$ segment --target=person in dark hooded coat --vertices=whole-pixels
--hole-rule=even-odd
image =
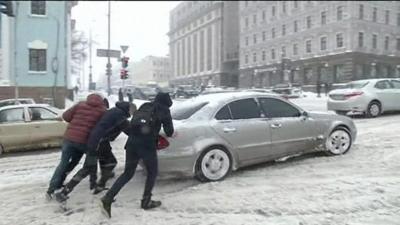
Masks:
[[[114,198],[123,187],[133,177],[139,161],[142,160],[147,170],[147,176],[142,200],[141,201],[141,208],[145,209],[149,209],[157,207],[161,205],[161,201],[155,201],[151,200],[152,192],[158,172],[158,163],[156,145],[157,147],[158,136],[162,125],[165,134],[169,137],[173,136],[174,130],[171,114],[169,109],[172,105],[172,101],[168,93],[159,92],[152,103],[153,110],[153,121],[154,121],[151,134],[145,135],[138,135],[133,132],[131,126],[129,134],[129,137],[125,146],[126,154],[125,170],[118,178],[109,190],[101,200],[103,212],[110,218],[111,216],[111,205],[114,200]],[[143,106],[143,104],[139,110],[140,112]]]
[[[87,144],[86,158],[82,169],[80,169],[64,187],[63,189],[55,194],[56,200],[60,202],[64,202],[68,197],[68,195],[81,180],[90,175],[90,179],[91,189],[95,188],[96,184],[97,162],[98,151],[100,146],[103,141],[108,141],[111,139],[115,139],[123,130],[128,134],[129,124],[128,118],[133,114],[133,111],[137,108],[133,103],[125,102],[117,102],[115,107],[109,110],[103,115],[90,134]]]

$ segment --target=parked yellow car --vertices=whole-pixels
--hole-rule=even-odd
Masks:
[[[42,104],[25,104],[21,105],[16,105],[1,107],[0,110],[0,155],[5,152],[19,151],[37,149],[41,149],[61,146],[63,136],[67,126],[67,123],[63,121],[60,115],[61,111],[48,105]]]

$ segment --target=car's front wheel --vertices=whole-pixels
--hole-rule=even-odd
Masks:
[[[232,161],[229,152],[225,149],[221,147],[211,147],[206,150],[201,154],[196,163],[195,172],[196,178],[202,182],[218,181],[222,180],[230,173],[232,166]]]
[[[373,101],[370,103],[369,104],[367,108],[366,116],[370,118],[374,118],[379,116],[381,113],[381,104],[377,101]]]
[[[349,131],[347,129],[340,127],[334,129],[328,137],[325,144],[326,146],[326,151],[328,155],[340,155],[344,154],[351,148],[352,142],[352,138]]]

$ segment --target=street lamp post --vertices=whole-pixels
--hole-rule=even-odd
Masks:
[[[111,8],[111,1],[109,0],[108,3],[108,43],[107,60],[106,70],[107,78],[107,88],[108,96],[112,95],[111,94],[111,83],[110,79],[112,71],[111,70],[110,53],[110,26]]]

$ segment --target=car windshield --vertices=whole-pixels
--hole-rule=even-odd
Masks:
[[[338,88],[339,89],[360,89],[366,86],[369,82],[367,81],[358,81],[356,82],[351,82],[344,85]]]
[[[171,111],[172,119],[177,120],[184,120],[188,119],[198,111],[206,105],[209,103],[207,102],[200,102],[187,101],[176,104],[171,109]]]

